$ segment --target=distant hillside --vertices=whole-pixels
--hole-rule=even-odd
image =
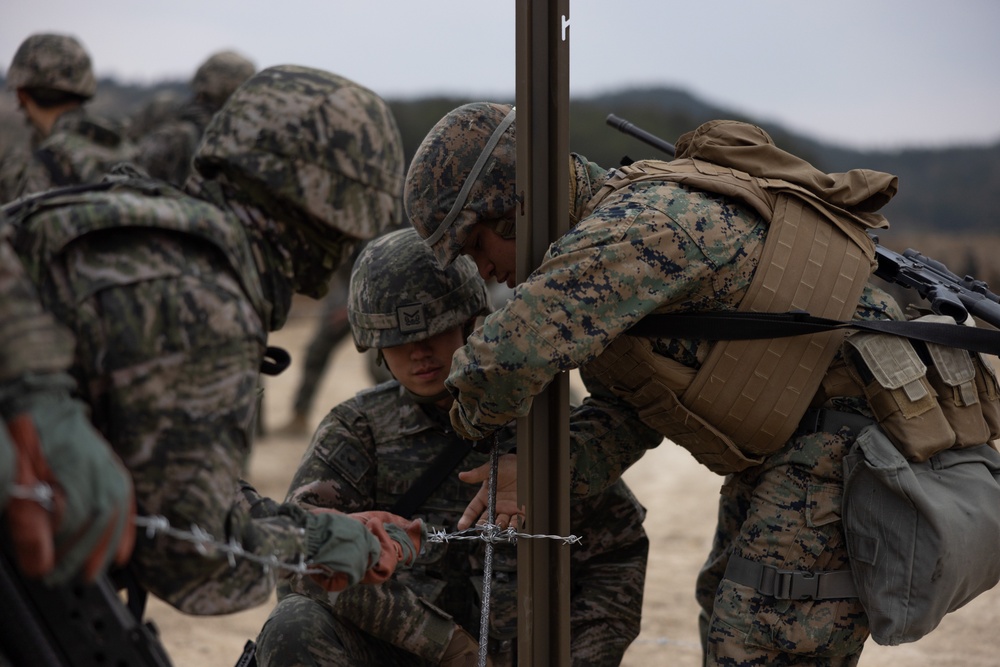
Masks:
[[[890,172],[900,177],[900,192],[884,210],[894,227],[887,235],[898,232],[971,232],[991,234],[1000,232],[995,216],[1000,207],[1000,145],[886,152],[853,151],[829,145],[788,131],[780,126],[708,104],[682,90],[667,88],[627,89],[571,101],[570,112],[570,148],[605,166],[615,166],[626,155],[633,159],[661,157],[656,150],[607,126],[604,118],[611,112],[670,142],[705,121],[721,117],[754,122],[770,133],[779,146],[808,160],[827,173],[862,167]],[[104,78],[91,105],[94,112],[124,119],[134,115],[155,96],[167,93],[181,100],[190,94],[185,82],[173,81],[150,86],[125,85]],[[448,111],[470,99],[432,97],[389,101],[400,126],[408,161],[430,127]],[[12,93],[0,92],[0,150],[6,142],[23,140],[25,127],[18,113]]]

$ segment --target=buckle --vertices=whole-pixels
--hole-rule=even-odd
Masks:
[[[780,570],[769,566],[764,566],[761,579],[760,591],[777,599],[790,600],[797,600],[814,599],[818,597],[820,576],[813,572]]]

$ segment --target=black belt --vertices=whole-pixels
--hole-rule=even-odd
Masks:
[[[815,572],[783,570],[738,556],[731,556],[727,565],[725,578],[741,585],[749,586],[762,593],[776,599],[789,600],[852,598],[858,597],[852,575],[850,570]]]
[[[862,415],[829,409],[820,408],[807,410],[798,425],[795,435],[823,432],[830,433],[837,433],[843,428],[848,428],[852,437],[856,438],[865,427],[876,423],[873,419]]]

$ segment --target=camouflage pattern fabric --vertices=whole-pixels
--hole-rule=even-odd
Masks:
[[[134,162],[151,176],[165,181],[181,188],[192,171],[192,161],[199,142],[213,112],[203,105],[190,102],[180,109],[175,118],[166,121],[148,132],[138,140]]]
[[[351,81],[327,72],[303,67],[283,66],[265,69],[249,79],[231,97],[205,130],[204,140],[195,159],[195,169],[209,180],[221,175],[255,197],[253,204],[277,217],[293,216],[315,245],[326,246],[334,232],[367,241],[389,225],[402,220],[403,151],[399,131],[389,106],[375,93]]]
[[[0,314],[0,383],[10,382],[27,373],[44,373],[65,370],[72,360],[73,340],[68,331],[56,323],[50,314],[46,313],[41,307],[36,289],[26,274],[20,260],[9,243],[11,228],[4,225],[0,218]]]
[[[491,315],[455,356],[447,386],[459,397],[452,413],[469,435],[480,439],[492,429],[528,412],[532,397],[560,371],[584,367],[612,341],[649,313],[676,310],[734,310],[750,283],[762,249],[766,225],[759,215],[737,204],[671,183],[644,182],[615,193],[590,215],[575,211],[581,222],[551,245],[540,267],[516,288],[514,296],[503,309]],[[706,352],[695,342],[664,338],[655,342],[654,349],[691,366]],[[593,180],[579,184],[578,191],[597,192],[608,173],[591,164],[575,173],[585,173]]]
[[[73,341],[67,330],[57,325],[50,315],[42,310],[34,286],[28,278],[8,239],[11,229],[0,220],[0,386],[8,386],[27,373],[47,373],[65,370],[71,362]],[[8,487],[13,478],[13,447],[4,428],[0,427],[0,508],[5,504]]]
[[[209,57],[197,70],[191,82],[193,98],[169,112],[161,112],[161,117],[153,124],[152,117],[157,113],[155,106],[149,108],[140,120],[146,123],[139,141],[135,162],[151,176],[181,187],[191,173],[193,156],[204,131],[212,117],[239,86],[254,74],[256,67],[251,61],[233,51],[223,51]]]
[[[437,665],[457,625],[478,637],[483,546],[477,540],[427,544],[412,571],[399,571],[387,585],[348,589],[333,601],[298,584],[285,592],[259,636],[258,660],[263,667],[302,665]],[[287,500],[307,506],[333,507],[347,512],[389,508],[413,483],[437,454],[455,443],[468,446],[451,432],[445,410],[416,404],[394,380],[362,393],[338,406],[323,420],[292,482]],[[571,627],[574,665],[618,665],[624,651],[638,633],[648,541],[641,525],[644,511],[620,480],[604,493],[573,504],[572,530],[584,539],[572,548]],[[516,547],[502,544],[495,553],[490,646],[495,665],[511,664],[516,644]],[[452,530],[477,488],[459,481],[456,470],[416,511],[429,525]],[[471,450],[458,469],[464,469],[485,462],[488,456]]]
[[[116,163],[130,161],[135,155],[136,147],[123,136],[120,128],[112,122],[89,115],[80,107],[61,115],[56,121],[49,136],[34,145],[30,150],[19,150],[5,154],[0,165],[0,203],[6,203],[27,195],[62,186],[80,184],[97,183]]]
[[[258,516],[237,482],[250,450],[259,374],[267,333],[283,325],[294,293],[322,293],[348,248],[373,221],[354,222],[350,215],[371,210],[352,203],[355,198],[379,205],[381,213],[397,212],[402,173],[400,139],[388,106],[378,96],[332,73],[284,65],[266,70],[239,89],[209,127],[201,147],[206,172],[188,180],[185,194],[158,181],[117,174],[96,186],[49,192],[22,199],[3,208],[15,226],[13,244],[46,309],[78,339],[72,371],[94,421],[133,474],[139,514],[161,515],[182,531],[196,526],[223,543],[234,539],[251,553],[294,563],[315,553],[333,553],[342,540],[334,520],[316,517],[294,506],[280,507],[275,515]],[[133,559],[140,583],[178,609],[191,614],[224,614],[263,602],[273,588],[276,571],[242,558],[232,567],[224,553],[201,553],[197,545],[161,534],[142,533]],[[380,553],[373,534],[357,530],[358,520],[345,518],[352,525],[342,533],[360,536],[349,553]],[[381,177],[364,181],[354,168],[361,164]],[[252,165],[253,180],[241,169]]]
[[[186,530],[196,525],[224,543],[234,538],[252,552],[294,562],[307,551],[301,523],[286,515],[252,520],[237,483],[249,453],[259,371],[267,330],[260,312],[266,304],[246,296],[251,277],[258,275],[251,259],[241,259],[239,240],[247,247],[245,224],[235,216],[172,190],[158,196],[124,183],[109,190],[58,196],[58,191],[6,208],[14,217],[16,248],[47,309],[76,335],[78,343],[72,369],[82,398],[91,406],[91,418],[132,473],[139,514],[165,516],[173,526]],[[188,614],[223,614],[265,602],[273,587],[275,574],[247,560],[231,566],[223,553],[200,555],[195,545],[165,536],[140,534],[133,562],[139,581],[153,593]],[[253,256],[267,256],[259,246]]]
[[[476,222],[501,225],[512,216],[516,205],[515,178],[515,125],[511,124],[503,133],[467,193],[466,199],[458,211],[452,211],[467,180],[494,132],[513,108],[508,104],[473,103],[459,108],[434,126],[419,146],[407,174],[404,191],[404,203],[408,217],[423,239],[437,237],[435,241],[427,241],[442,265],[447,265],[460,255],[470,227]],[[449,214],[454,214],[454,219],[447,223]]]
[[[236,52],[227,50],[213,54],[198,67],[190,83],[195,99],[214,112],[221,108],[225,102],[237,88],[255,73],[256,67],[253,62]]]
[[[570,216],[581,221],[551,245],[543,261],[503,309],[493,314],[456,354],[447,386],[457,398],[451,415],[457,430],[479,438],[529,409],[532,397],[559,371],[579,367],[586,379],[586,364],[602,352],[605,346],[648,313],[708,310],[735,310],[746,291],[758,263],[767,225],[755,213],[721,197],[672,184],[649,181],[614,193],[593,209],[578,198]],[[760,595],[721,579],[725,549],[731,546],[747,558],[792,570],[835,569],[846,563],[842,531],[835,508],[840,459],[846,447],[841,436],[814,433],[794,441],[768,461],[741,476],[758,475],[735,502],[724,498],[718,543],[700,582],[699,597],[705,610],[707,665],[853,664],[867,633],[867,620],[856,600],[787,602]],[[707,354],[708,344],[666,337],[654,340],[655,350],[695,369]],[[857,318],[900,318],[894,303],[868,287],[859,305]],[[596,191],[605,179],[594,166],[578,167],[575,171],[577,192]],[[610,468],[622,469],[634,460],[635,452],[609,452],[610,459],[622,453],[628,458],[610,462]],[[589,474],[600,473],[602,462],[588,456]],[[807,524],[813,531],[796,538],[795,527]],[[818,488],[826,495],[820,500],[813,495]]]
[[[93,97],[97,86],[89,55],[77,39],[68,35],[43,33],[30,36],[22,42],[14,56],[6,75],[8,89],[27,88],[45,88],[72,93],[84,98]]]

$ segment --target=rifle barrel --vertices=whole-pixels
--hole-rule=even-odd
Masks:
[[[667,154],[672,158],[676,155],[676,150],[674,145],[640,128],[632,123],[613,114],[609,114],[606,119],[606,123],[614,128],[639,140]]]

